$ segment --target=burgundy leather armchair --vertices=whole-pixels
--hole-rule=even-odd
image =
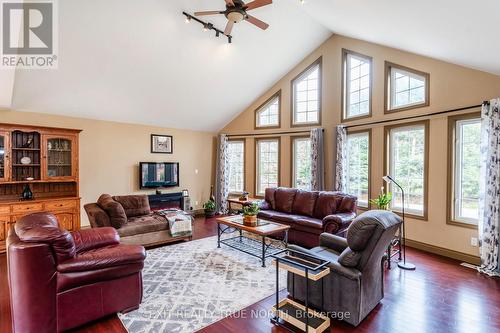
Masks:
[[[36,213],[25,217],[18,221],[10,231],[7,242],[8,269],[13,331],[25,333],[61,332],[81,325],[104,316],[118,312],[126,312],[138,308],[142,298],[142,271],[146,254],[144,248],[139,245],[120,245],[120,239],[114,228],[87,229],[73,232],[58,228],[56,217],[48,213]]]

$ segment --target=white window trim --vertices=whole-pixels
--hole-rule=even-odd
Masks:
[[[280,183],[280,161],[281,155],[280,138],[268,138],[266,139],[260,139],[256,140],[256,147],[255,151],[256,155],[255,162],[255,191],[257,196],[263,196],[265,193],[265,189],[260,189],[260,153],[259,144],[263,142],[276,142],[278,147],[277,156],[277,187]]]
[[[292,137],[292,164],[292,186],[293,188],[297,188],[296,168],[296,143],[299,141],[309,141],[310,144],[312,140],[308,137],[296,137],[294,138]],[[309,191],[311,187],[311,185],[310,184]]]
[[[292,116],[291,114],[292,122],[292,126],[297,126],[312,125],[321,124],[322,100],[322,58],[319,58],[307,68],[298,76],[292,80]],[[318,112],[317,110],[318,116],[317,121],[311,122],[306,121],[304,122],[300,122],[296,121],[297,100],[296,99],[297,93],[296,89],[298,84],[299,83],[312,72],[317,68],[318,70]]]
[[[460,210],[460,206],[462,195],[460,190],[459,181],[462,175],[462,158],[463,154],[461,142],[462,142],[462,133],[460,130],[462,125],[470,124],[474,124],[480,122],[480,118],[474,118],[470,119],[463,119],[455,121],[455,135],[454,150],[455,154],[454,159],[453,192],[453,221],[459,222],[472,225],[478,225],[478,219],[469,218],[465,217],[461,217],[457,215]]]
[[[281,90],[269,98],[266,102],[257,108],[255,112],[255,128],[273,128],[278,127],[280,126],[281,118]],[[259,124],[260,118],[260,114],[272,104],[275,102],[276,100],[278,103],[278,111],[277,118],[278,122],[274,124],[263,125]]]
[[[242,184],[243,188],[242,190],[230,190],[229,193],[230,195],[239,194],[243,193],[245,190],[245,166],[246,168],[245,161],[245,157],[246,151],[245,153],[246,144],[244,139],[242,140],[230,140],[228,141],[228,145],[238,143],[238,144],[242,144],[243,148],[242,159],[243,157],[242,166],[243,171],[242,169],[243,180]]]
[[[360,55],[348,50],[344,50],[345,54],[343,76],[344,74],[344,94],[343,98],[344,102],[344,106],[342,111],[344,120],[348,120],[355,119],[363,117],[370,116],[372,112],[371,108],[372,104],[372,77],[373,73],[372,58],[367,56]],[[350,96],[351,92],[350,85],[351,78],[350,62],[350,58],[355,58],[358,60],[369,64],[370,69],[369,72],[369,88],[368,111],[369,112],[352,116],[349,116],[348,111],[350,108]]]
[[[347,135],[347,139],[348,141],[350,136],[352,138],[354,137],[367,136],[368,140],[368,200],[366,201],[361,201],[358,197],[358,206],[362,208],[369,208],[370,187],[371,176],[370,173],[370,166],[371,168],[370,162],[371,156],[370,152],[371,148],[371,138],[370,131],[359,131],[361,132],[348,133]]]

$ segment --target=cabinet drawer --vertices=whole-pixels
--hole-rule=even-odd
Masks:
[[[75,209],[77,205],[76,206],[76,201],[72,200],[66,200],[62,201],[57,201],[45,203],[45,210],[48,211],[67,210],[71,209]]]
[[[0,217],[0,241],[4,241],[6,238],[10,224],[10,218],[8,217]]]
[[[0,206],[0,215],[9,215],[10,213],[10,206]]]
[[[19,213],[36,212],[41,211],[43,210],[43,206],[42,203],[33,203],[31,204],[21,204],[13,205],[12,210],[13,213]]]

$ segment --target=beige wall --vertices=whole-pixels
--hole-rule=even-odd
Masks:
[[[363,123],[429,113],[480,104],[484,100],[500,96],[500,77],[390,48],[362,41],[334,35],[311,54],[279,81],[272,88],[226,126],[221,132],[231,134],[252,133],[256,132],[263,133],[290,130],[290,81],[310,64],[322,55],[323,63],[323,96],[322,125],[325,129],[326,169],[326,185],[329,190],[333,187],[334,143],[334,127],[341,122],[341,69],[342,47],[373,57],[373,91],[372,118],[350,122],[349,124]],[[478,255],[478,248],[470,246],[470,237],[477,237],[477,231],[446,224],[447,134],[447,116],[436,116],[431,118],[430,127],[429,193],[428,221],[408,219],[407,228],[407,237],[416,241],[472,255]],[[385,60],[430,73],[430,106],[384,116],[384,64]],[[281,130],[254,130],[254,110],[280,88],[282,91]],[[374,198],[382,185],[383,167],[383,125],[372,126],[372,137],[373,153],[371,161],[371,196]],[[281,185],[290,186],[290,137],[285,135],[281,142]],[[246,165],[246,187],[248,191],[254,192],[254,138],[247,138]]]
[[[180,187],[164,190],[170,192],[177,192],[183,189],[189,189],[192,204],[195,209],[200,209],[203,201],[208,199],[213,171],[212,167],[213,133],[128,124],[42,114],[11,111],[0,111],[0,122],[32,125],[74,128],[83,130],[80,135],[80,194],[82,198],[82,225],[88,225],[88,220],[83,208],[83,204],[96,201],[102,193],[108,193],[114,195],[139,193],[150,194],[155,191],[139,189],[139,179],[138,162],[143,161],[164,161],[180,163]],[[173,154],[150,154],[150,137],[152,133],[173,135]]]

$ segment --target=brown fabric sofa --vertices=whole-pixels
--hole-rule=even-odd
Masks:
[[[48,213],[36,213],[21,218],[10,231],[7,241],[8,277],[12,315],[12,331],[22,333],[50,333],[64,331],[117,312],[125,312],[138,308],[142,298],[142,271],[146,254],[143,246],[120,244],[120,238],[113,228],[88,229],[71,232],[59,228],[56,217]]]
[[[324,232],[344,236],[346,231],[352,220],[356,217],[357,197],[340,192],[316,191],[307,191],[290,188],[278,187],[280,188],[267,188],[265,192],[265,199],[260,204],[260,210],[258,217],[264,218],[273,221],[291,226],[289,233],[289,242],[295,244],[310,248],[314,247],[319,245],[319,235]]]
[[[112,196],[108,194],[102,194],[96,203],[85,204],[84,208],[87,213],[92,228],[107,227],[114,227],[120,236],[123,243],[128,244],[139,244],[145,246],[149,246],[192,238],[190,236],[172,237],[170,233],[168,221],[164,217],[154,213],[150,209],[148,197],[143,195]]]

